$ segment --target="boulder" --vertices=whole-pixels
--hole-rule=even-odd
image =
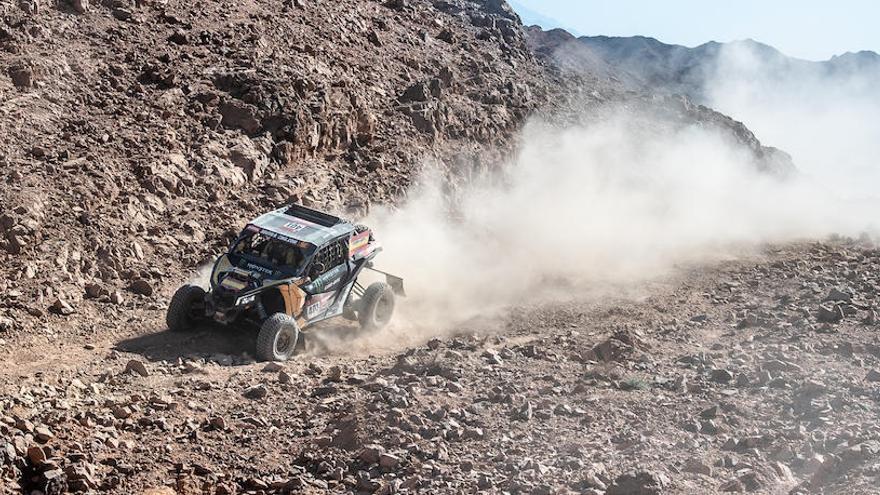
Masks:
[[[64,299],[58,298],[52,304],[49,309],[53,313],[65,316],[69,315],[75,312],[75,309],[67,302]]]
[[[816,317],[819,322],[826,323],[837,323],[843,320],[845,315],[844,314],[840,304],[831,305],[823,304],[819,308],[816,314]]]
[[[152,286],[148,281],[141,279],[136,279],[130,284],[129,289],[133,293],[145,296],[150,296],[153,294],[154,290]]]
[[[236,143],[229,151],[229,161],[236,167],[242,170],[250,181],[256,180],[262,177],[266,170],[269,164],[268,155],[256,147],[254,141],[247,138],[243,138]]]
[[[243,396],[250,399],[257,400],[265,398],[268,394],[268,390],[265,386],[261,385],[258,385],[247,388],[243,393]]]
[[[127,363],[125,368],[125,372],[139,375],[143,377],[149,376],[149,372],[143,362],[139,360],[132,359]]]
[[[226,127],[234,129],[240,129],[250,135],[255,134],[263,127],[257,116],[257,109],[253,106],[238,100],[230,100],[221,104],[219,108],[222,117],[221,124]]]
[[[29,88],[34,86],[35,82],[35,75],[32,68],[25,66],[13,66],[8,69],[8,74],[15,86],[19,88]]]
[[[633,471],[622,475],[615,479],[611,486],[608,486],[607,495],[660,495],[669,484],[669,479],[665,474],[651,471]]]
[[[69,0],[70,5],[73,10],[81,14],[85,13],[89,10],[90,6],[89,0]]]

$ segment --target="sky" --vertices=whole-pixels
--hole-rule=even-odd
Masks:
[[[822,60],[850,51],[870,50],[880,52],[880,0],[744,0],[730,1],[714,0],[510,0],[526,22],[531,18],[546,28],[563,27],[582,35],[632,36],[641,35],[653,37],[666,43],[694,46],[710,41],[725,42],[750,38],[775,47],[788,55],[809,60]],[[555,21],[557,25],[545,27]]]

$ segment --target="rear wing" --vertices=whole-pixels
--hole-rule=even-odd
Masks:
[[[385,276],[387,282],[392,289],[395,294],[402,297],[406,297],[403,278],[399,277],[383,271],[378,270],[372,267],[372,263],[368,263],[365,268]]]

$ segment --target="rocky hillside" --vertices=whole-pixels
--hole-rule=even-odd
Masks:
[[[374,202],[391,202],[402,195],[420,161],[454,149],[460,166],[480,165],[480,149],[504,149],[521,122],[545,97],[545,74],[528,50],[517,18],[503,2],[346,1],[136,2],[118,0],[101,3],[3,2],[0,23],[0,133],[0,179],[3,183],[0,252],[3,328],[9,331],[38,322],[55,324],[73,319],[95,301],[123,310],[151,297],[165,279],[176,284],[209,253],[225,245],[228,233],[257,211],[288,200],[320,205],[357,215]]]

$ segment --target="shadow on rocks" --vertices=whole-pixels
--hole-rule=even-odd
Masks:
[[[252,329],[229,327],[209,324],[190,332],[173,332],[166,330],[140,335],[117,342],[114,348],[116,351],[141,355],[149,361],[173,361],[190,358],[203,358],[228,366],[251,363],[253,362],[256,334]]]

